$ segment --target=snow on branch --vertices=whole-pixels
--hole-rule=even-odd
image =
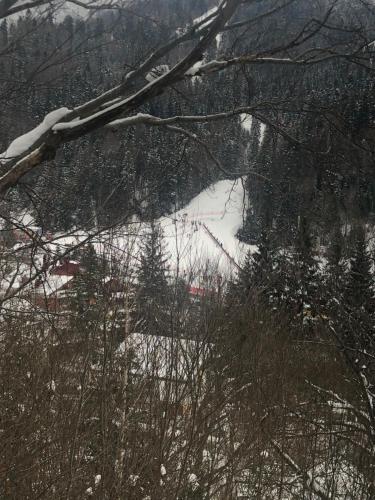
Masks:
[[[127,107],[131,108],[136,104],[158,95],[171,85],[186,78],[186,73],[200,61],[203,53],[214,39],[217,33],[233,14],[238,6],[239,0],[223,1],[218,10],[218,14],[213,21],[209,31],[191,51],[180,61],[175,66],[170,69],[165,65],[160,66],[161,70],[151,75],[149,83],[132,95],[86,117],[59,124],[54,127],[54,131],[67,131],[70,129],[80,129],[83,125],[86,130],[98,128],[98,126],[105,126],[110,120],[110,116],[126,112]],[[92,105],[96,104],[92,101]]]
[[[307,487],[316,495],[322,500],[330,500],[330,496],[320,485],[314,478],[310,472],[304,472],[301,468],[291,457],[275,440],[271,439],[270,441],[272,445],[279,455],[294,471],[297,474],[304,484]]]
[[[0,0],[0,19],[6,18],[12,16],[12,15],[21,13],[27,10],[45,6],[47,7],[46,13],[53,9],[53,10],[57,10],[63,7],[67,4],[73,4],[84,10],[104,10],[123,9],[130,6],[133,2],[132,0],[125,0],[117,2],[118,1],[110,0],[102,3],[100,0],[32,0],[28,1],[18,0]]]
[[[361,417],[361,418],[368,423],[371,420],[369,415],[364,411],[357,408],[334,392],[330,390],[327,390],[308,382],[309,385],[319,393],[328,396],[333,399],[330,401],[336,401],[340,405],[340,409],[343,410],[354,413],[357,417]],[[332,404],[331,402],[331,406],[333,406]]]
[[[146,80],[149,82],[151,82],[159,78],[164,74],[168,72],[170,69],[168,65],[159,65],[152,69],[146,76]]]
[[[140,114],[128,117],[145,103],[160,95],[173,85],[186,79],[217,72],[235,65],[252,64],[281,64],[292,65],[315,64],[328,59],[340,57],[353,58],[355,54],[340,54],[334,51],[315,50],[297,55],[292,59],[275,57],[275,55],[246,54],[238,57],[225,58],[220,60],[202,61],[203,55],[214,40],[218,33],[222,32],[237,9],[244,2],[241,0],[222,0],[216,10],[181,35],[171,40],[159,48],[135,69],[127,74],[121,83],[92,100],[81,105],[69,112],[65,107],[48,115],[42,124],[23,136],[16,139],[0,157],[0,163],[6,163],[9,167],[9,172],[5,173],[0,181],[0,193],[17,183],[24,173],[29,170],[31,165],[29,155],[32,149],[41,147],[38,155],[32,158],[39,158],[39,163],[51,158],[61,144],[78,138],[100,128],[106,127],[123,126],[142,122],[157,125],[161,124],[170,127],[175,123],[205,121],[233,116],[233,111],[213,117],[173,117],[167,122],[157,122],[158,118]],[[171,69],[160,63],[170,51],[197,36],[197,27],[207,22],[210,16],[210,22],[199,31],[199,42],[179,61]],[[256,117],[285,136],[289,135],[267,119],[257,114],[252,114]],[[134,85],[140,77],[150,81],[134,92]],[[17,6],[13,0],[0,0],[0,13],[2,5]],[[284,54],[290,43],[275,52]],[[87,4],[95,5],[96,0]],[[76,3],[83,0],[71,0]],[[294,138],[293,143],[299,143]]]
[[[0,163],[4,164],[28,151],[42,136],[45,133],[49,130],[59,121],[67,115],[70,111],[68,108],[64,107],[55,110],[47,114],[42,122],[36,127],[30,131],[14,140],[9,146],[6,151],[0,154]]]
[[[193,49],[170,70],[162,73],[160,77],[153,80],[129,97],[123,97],[129,89],[129,82],[140,76],[144,76],[145,72],[155,66],[154,62],[164,56],[182,41],[190,38],[179,37],[158,50],[134,71],[125,78],[124,82],[108,92],[70,112],[65,107],[63,112],[57,110],[48,115],[43,123],[31,132],[15,140],[1,158],[10,165],[10,170],[0,180],[0,192],[6,191],[10,186],[15,185],[18,181],[31,166],[28,156],[32,148],[38,148],[43,138],[43,134],[47,132],[44,145],[35,157],[39,159],[39,163],[51,157],[61,143],[76,139],[88,133],[104,126],[118,116],[136,109],[145,102],[162,93],[171,85],[185,78],[185,73],[198,62],[217,34],[232,16],[240,3],[240,0],[223,0],[218,8],[218,12],[207,30]],[[55,124],[65,118],[65,122],[58,126]],[[53,126],[53,135],[48,133]],[[69,113],[69,117],[65,116]]]
[[[193,24],[199,26],[199,30],[201,30],[208,26],[212,21],[212,18],[217,14],[218,8],[219,7],[215,6],[214,7],[210,9],[200,16],[194,19]]]
[[[139,113],[136,115],[129,117],[117,119],[111,122],[106,125],[107,128],[117,128],[140,124],[144,124],[167,125],[175,123],[195,123],[215,121],[238,115],[245,113],[250,114],[256,110],[256,107],[252,106],[245,106],[236,108],[230,111],[220,113],[205,115],[182,115],[165,118],[161,118],[148,114]],[[60,127],[60,123],[59,125],[56,127]]]

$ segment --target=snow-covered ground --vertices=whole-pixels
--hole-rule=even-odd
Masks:
[[[251,246],[241,243],[235,236],[242,224],[246,206],[246,198],[242,179],[219,181],[203,191],[189,202],[185,207],[174,213],[160,218],[157,222],[160,226],[164,235],[165,253],[168,258],[170,270],[182,275],[198,276],[210,270],[214,274],[229,275],[237,270],[248,250],[256,251],[256,246]],[[139,255],[142,239],[151,228],[148,223],[133,222],[110,233],[103,233],[95,244],[98,253],[107,252],[108,245],[136,264]],[[59,244],[71,245],[75,241],[73,237],[59,239]]]
[[[249,247],[239,242],[236,236],[237,230],[241,227],[244,215],[246,198],[242,181],[240,180],[233,181],[223,180],[216,183],[196,196],[186,207],[167,217],[163,217],[159,221],[165,236],[168,251],[171,257],[171,261],[176,267],[185,270],[200,264],[210,263],[216,266],[224,272],[235,270],[236,264],[240,263],[246,251]]]
[[[235,236],[242,224],[247,200],[242,179],[219,181],[195,197],[182,209],[158,220],[164,235],[165,253],[169,260],[169,267],[172,272],[189,278],[194,286],[199,286],[201,276],[227,276],[235,272],[249,249],[255,251],[256,247],[243,244]],[[14,272],[2,278],[1,289],[7,290],[9,286],[16,288],[38,268],[43,266],[47,253],[51,259],[63,253],[89,237],[88,233],[82,231],[73,231],[68,235],[64,234],[44,235],[34,222],[32,217],[26,213],[17,218],[19,223],[25,225],[40,241],[39,249],[33,253],[32,272],[27,260],[23,260]],[[111,254],[134,270],[138,265],[142,240],[149,229],[150,224],[134,221],[112,231],[105,231],[94,237],[92,241],[98,253],[104,254],[107,258]],[[15,244],[14,248],[21,259],[23,252],[30,252],[30,240]],[[51,282],[48,288],[54,289],[55,280],[62,277],[50,276]]]
[[[197,371],[212,347],[207,341],[201,341],[183,338],[170,337],[133,332],[129,336],[126,341],[122,342],[117,350],[118,354],[124,355],[131,349],[136,357],[136,362],[132,372],[137,375],[146,375],[160,379],[172,379],[180,382],[185,381]]]
[[[183,208],[178,211],[167,216],[162,217],[157,221],[162,229],[165,242],[165,252],[169,258],[169,263],[171,270],[177,270],[181,273],[210,265],[225,274],[235,271],[249,249],[255,251],[257,246],[251,246],[241,243],[235,236],[242,224],[246,206],[246,197],[242,179],[219,181],[200,193]],[[139,254],[140,243],[143,236],[149,229],[149,224],[134,221],[109,233],[105,232],[93,240],[98,252],[105,252],[109,245],[114,251],[122,252],[129,257],[136,259]],[[47,246],[53,250],[55,246],[63,250],[88,236],[81,231],[67,236],[60,236]]]
[[[246,113],[242,113],[240,116],[241,124],[242,128],[248,132],[250,135],[251,133],[252,125],[253,121],[253,117],[250,115]],[[263,142],[266,126],[264,123],[260,123],[260,131],[259,144],[261,145]]]

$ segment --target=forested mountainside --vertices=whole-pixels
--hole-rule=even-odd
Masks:
[[[372,173],[372,150],[363,137],[371,132],[373,124],[373,81],[370,70],[347,60],[329,59],[324,64],[298,67],[260,65],[250,68],[240,67],[220,73],[208,80],[193,77],[188,84],[174,86],[172,92],[143,106],[142,112],[162,117],[185,114],[209,114],[230,107],[278,102],[277,111],[264,113],[265,131],[260,142],[261,121],[254,118],[249,134],[241,125],[238,116],[224,122],[209,124],[202,133],[223,168],[198,144],[182,135],[172,135],[159,128],[143,127],[96,133],[64,147],[56,157],[54,170],[30,176],[18,190],[19,204],[30,208],[30,188],[41,200],[33,208],[38,221],[49,229],[67,229],[77,224],[89,227],[135,214],[143,218],[165,214],[181,207],[200,191],[214,181],[250,171],[260,175],[249,175],[247,181],[250,207],[240,238],[255,243],[263,228],[276,231],[285,244],[292,242],[300,219],[306,217],[314,234],[328,238],[335,225],[349,224],[355,220],[371,220],[374,201],[374,177]],[[136,67],[140,55],[168,39],[174,30],[179,30],[211,8],[213,2],[145,2],[143,17],[107,12],[85,21],[68,15],[62,22],[55,21],[52,14],[41,22],[37,31],[32,30],[38,22],[26,13],[15,21],[4,20],[1,26],[2,43],[12,45],[12,39],[18,42],[10,55],[1,59],[2,81],[1,85],[2,121],[0,145],[4,147],[13,138],[43,119],[45,112],[66,105],[73,106],[105,90],[106,77],[118,78],[126,68]],[[306,20],[320,13],[327,2],[293,2],[274,16],[267,17],[239,36],[224,32],[202,58],[208,60],[230,50],[233,43],[240,52],[263,50],[282,43],[285,33],[298,35]],[[371,20],[364,5],[348,2],[339,8],[332,21],[343,25],[333,36],[342,41],[353,17],[371,29]],[[260,2],[249,7],[249,15],[261,14],[264,8]],[[311,47],[318,47],[327,34],[319,34],[311,40]],[[288,132],[280,136],[276,127],[281,127]],[[200,126],[191,125],[191,129],[200,132]]]
[[[185,137],[171,134],[157,128],[143,128],[97,133],[73,145],[68,144],[56,159],[54,173],[44,173],[27,180],[31,187],[43,201],[36,209],[37,220],[50,229],[67,229],[75,225],[90,227],[134,214],[144,218],[157,217],[185,204],[196,194],[223,175],[204,150]],[[85,22],[67,16],[61,24],[54,21],[52,16],[44,21],[36,33],[19,41],[15,56],[2,61],[3,84],[1,93],[4,104],[0,143],[3,147],[15,136],[28,130],[35,121],[42,121],[46,111],[66,105],[73,106],[105,90],[106,77],[118,79],[124,70],[133,68],[138,62],[140,56],[168,39],[173,32],[206,11],[202,2],[157,2],[145,7],[147,15],[138,17],[108,13]],[[222,98],[231,103],[240,102],[242,97],[231,83],[235,76],[219,75],[213,85],[194,79],[182,91],[177,84],[170,95],[155,100],[142,108],[142,112],[162,117],[172,114],[191,114],[211,112],[219,107]],[[237,171],[247,143],[247,138],[237,119],[214,125],[215,148],[228,171]],[[3,22],[1,34],[7,43],[32,29],[34,22],[25,15],[15,24]],[[20,188],[21,205],[29,206],[27,188]],[[67,48],[55,58],[54,51],[63,44]],[[46,59],[42,67],[37,66],[41,55]],[[37,75],[29,84],[28,79],[35,71]]]
[[[375,390],[374,141],[375,2],[365,0],[0,0],[0,397],[0,499],[9,500],[375,500]]]

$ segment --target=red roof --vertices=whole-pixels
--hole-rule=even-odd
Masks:
[[[195,296],[205,296],[207,292],[208,291],[204,288],[197,287],[191,286],[190,286],[189,289],[189,294]]]
[[[74,276],[78,273],[80,269],[80,265],[78,262],[65,260],[51,269],[50,273],[51,275],[68,276]]]

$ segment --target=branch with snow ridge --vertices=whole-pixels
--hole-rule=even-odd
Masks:
[[[280,445],[274,440],[271,439],[270,442],[273,447],[277,452],[284,462],[288,464],[294,471],[299,477],[305,486],[309,489],[322,500],[331,500],[331,496],[319,485],[317,481],[313,478],[311,473],[303,471],[299,465],[294,461],[288,453],[284,451]]]
[[[136,77],[139,72],[143,73],[149,69],[150,61],[154,62],[156,55],[152,56],[139,67],[137,72],[133,72],[127,75],[124,83],[84,105],[65,114],[61,122],[70,122],[69,126],[60,130],[52,125],[40,135],[38,126],[26,135],[29,138],[34,135],[34,142],[21,140],[15,144],[22,144],[22,153],[13,159],[9,159],[9,149],[2,155],[10,169],[0,179],[0,193],[6,192],[10,187],[15,185],[23,175],[37,165],[54,156],[58,148],[62,143],[74,140],[88,133],[103,127],[120,115],[130,113],[152,98],[164,92],[168,87],[184,78],[186,72],[200,60],[204,51],[208,48],[218,32],[222,29],[235,12],[241,0],[223,0],[218,8],[216,17],[212,22],[209,29],[192,50],[172,68],[158,78],[150,82],[130,96],[118,100],[116,99],[126,91],[129,82]],[[179,39],[171,44],[167,44],[161,53],[157,51],[157,59],[179,44]],[[33,160],[31,163],[29,154],[33,154]],[[114,96],[116,101],[112,102]]]
[[[0,0],[0,19],[4,19],[16,14],[39,7],[46,6],[48,7],[47,13],[51,9],[58,9],[69,3],[73,4],[90,11],[95,10],[95,11],[104,10],[123,9],[130,4],[127,2],[119,3],[114,1],[104,2],[88,0],[90,1],[76,0],[33,0],[29,1],[11,0]]]
[[[346,58],[351,61],[358,56],[358,49],[351,53],[340,53],[336,51],[323,49],[305,52],[290,58],[276,57],[277,53],[285,53],[290,46],[294,49],[315,33],[321,25],[305,33],[303,29],[294,39],[266,54],[246,54],[241,56],[203,62],[203,55],[214,40],[217,34],[225,30],[231,17],[244,2],[240,0],[222,0],[216,11],[210,14],[209,24],[206,17],[195,23],[186,31],[156,50],[134,70],[126,74],[122,82],[106,92],[66,113],[50,127],[44,127],[42,135],[40,132],[43,127],[39,126],[21,138],[15,140],[1,157],[9,170],[0,177],[0,195],[4,194],[9,188],[17,184],[23,175],[41,163],[52,158],[63,143],[75,140],[98,129],[110,126],[119,125],[121,120],[123,125],[134,123],[146,120],[145,116],[133,115],[145,103],[162,94],[173,85],[196,76],[205,76],[238,65],[278,64],[289,65],[309,65],[335,58]],[[182,44],[198,36],[199,40],[193,49],[170,69],[165,65],[159,65],[167,55]],[[268,117],[253,113],[253,116],[275,129],[279,133],[296,144],[301,145],[297,140],[289,136],[283,128],[271,122]],[[198,121],[195,117],[171,117],[169,123],[164,122],[165,127],[180,122]],[[225,113],[201,117],[199,121],[206,121],[233,116],[233,110]],[[150,73],[154,76],[144,85],[134,92],[134,87],[138,85],[141,77],[145,80]],[[161,73],[151,70],[164,66]],[[3,4],[7,1],[14,5],[11,0],[0,0]],[[157,125],[157,118],[153,118],[153,124]],[[33,135],[35,140],[29,140]]]

